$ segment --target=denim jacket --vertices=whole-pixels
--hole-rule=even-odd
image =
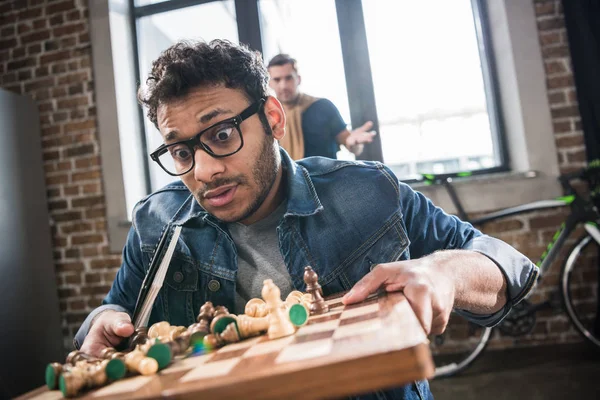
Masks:
[[[528,259],[502,241],[483,235],[469,224],[447,214],[422,195],[399,181],[387,166],[377,162],[338,161],[319,157],[310,157],[294,163],[282,149],[282,161],[287,181],[287,210],[277,228],[280,249],[295,289],[304,290],[304,267],[309,264],[317,273],[325,295],[348,290],[377,264],[422,257],[441,249],[470,249],[486,255],[496,263],[507,279],[507,305],[494,315],[478,315],[456,310],[478,324],[490,326],[497,324],[532,287],[539,270]],[[145,273],[163,233],[169,240],[175,226],[183,226],[162,288],[154,304],[149,324],[163,320],[175,325],[187,326],[193,323],[201,306],[207,301],[233,309],[236,289],[237,251],[225,225],[203,210],[182,182],[175,182],[153,193],[138,203],[134,211],[132,224],[123,253],[123,263],[102,306],[90,314],[75,337],[75,346],[79,347],[87,334],[91,320],[102,310],[109,308],[132,314]],[[374,394],[375,398],[427,399],[431,394],[425,381],[393,391]]]

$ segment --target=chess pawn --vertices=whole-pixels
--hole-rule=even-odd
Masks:
[[[310,305],[310,309],[311,315],[316,314],[320,314],[325,313],[329,311],[329,307],[325,302],[322,295],[321,291],[321,287],[318,281],[318,276],[314,270],[309,266],[305,266],[304,280],[306,284],[306,291],[311,294],[312,298]]]
[[[128,350],[132,350],[136,348],[137,345],[143,345],[147,343],[149,338],[148,334],[148,329],[145,327],[138,327],[140,328],[136,328],[134,332],[128,341],[128,347],[127,345]]]
[[[240,336],[244,339],[253,336],[255,336],[263,332],[268,330],[269,326],[269,321],[267,316],[261,317],[254,317],[246,315],[237,315],[237,324]]]
[[[214,310],[214,313],[213,318],[215,318],[220,315],[226,315],[230,314],[229,310],[224,306],[216,306]]]
[[[263,317],[268,315],[268,311],[267,306],[264,300],[257,298],[253,298],[246,303],[245,310],[245,315],[252,317],[258,317],[256,318]]]
[[[85,387],[87,379],[86,378],[86,372],[82,366],[72,366],[69,370],[62,373],[59,378],[59,387],[64,397],[74,397]]]
[[[105,357],[99,358],[89,355],[78,350],[74,350],[69,353],[66,359],[66,364],[76,365],[79,361],[84,361],[90,364],[101,364],[109,380],[117,380],[122,378],[126,374],[126,369],[122,359],[107,359]],[[104,364],[103,359],[108,360]]]
[[[151,375],[155,374],[158,370],[158,363],[155,359],[148,357],[139,349],[135,349],[124,356],[124,360],[127,367],[131,372],[136,372],[142,375]]]
[[[171,326],[168,322],[164,321],[161,321],[156,323],[152,325],[148,331],[148,337],[150,338],[157,339],[155,338],[161,339],[167,336],[170,330]]]
[[[59,378],[64,372],[68,372],[71,368],[73,366],[69,364],[65,364],[65,365],[55,362],[47,365],[46,369],[45,378],[46,384],[49,390],[56,390],[59,384]]]
[[[231,322],[233,323],[228,324],[224,330],[219,334],[220,337],[226,344],[231,343],[239,342],[241,338],[238,331],[237,324],[236,322]]]
[[[268,279],[263,282],[262,296],[267,305],[269,313],[268,317],[269,325],[267,332],[269,339],[275,339],[291,335],[295,333],[295,327],[290,321],[285,312],[281,298],[280,289],[275,285],[271,279]]]
[[[191,336],[190,332],[186,330],[177,336],[172,340],[166,343],[171,349],[173,356],[176,356],[184,354],[186,352],[190,345],[191,340]]]
[[[187,331],[187,328],[183,326],[171,326],[166,336],[167,341],[173,341],[182,334]]]

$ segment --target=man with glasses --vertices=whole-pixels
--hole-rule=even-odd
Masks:
[[[134,211],[132,226],[123,253],[123,263],[103,304],[88,316],[75,338],[75,345],[94,356],[107,346],[115,346],[134,331],[131,320],[144,278],[162,241],[181,229],[163,286],[153,306],[149,323],[165,321],[186,327],[193,323],[200,307],[207,300],[241,314],[248,299],[260,296],[263,280],[272,278],[284,297],[293,289],[304,290],[304,267],[310,264],[317,273],[325,295],[352,289],[343,300],[346,304],[361,301],[380,288],[390,291],[402,290],[427,333],[441,333],[445,328],[452,308],[481,325],[495,325],[531,288],[538,270],[528,259],[503,242],[484,235],[466,223],[434,206],[429,200],[398,180],[388,168],[377,162],[354,162],[312,157],[295,163],[277,143],[285,134],[286,116],[279,101],[267,93],[268,76],[259,55],[244,47],[217,40],[210,43],[179,43],[166,50],[154,63],[145,89],[139,91],[139,100],[148,108],[148,117],[158,128],[165,142],[150,155],[168,174],[181,179],[140,200]],[[385,392],[385,397],[407,399],[432,397],[426,381]]]

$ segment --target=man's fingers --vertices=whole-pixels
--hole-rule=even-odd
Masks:
[[[109,333],[113,333],[114,335],[122,338],[131,336],[134,332],[134,328],[128,315],[123,313],[124,317],[116,320],[111,324]]]
[[[404,287],[404,293],[420,323],[427,334],[431,332],[433,314],[432,309],[432,303],[431,294],[428,286],[419,284],[415,284]]]
[[[81,349],[84,352],[98,357],[104,348],[117,346],[123,339],[132,335],[135,330],[128,314],[120,312],[109,311],[101,313],[92,325],[88,334],[85,339]]]
[[[362,301],[370,294],[376,292],[387,280],[389,271],[382,266],[378,266],[367,274],[359,281],[354,286],[342,299],[343,304],[350,304]]]

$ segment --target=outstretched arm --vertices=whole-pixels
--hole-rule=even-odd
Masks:
[[[351,131],[346,129],[340,132],[336,137],[338,144],[343,144],[346,148],[357,156],[361,154],[364,148],[364,143],[371,143],[376,133],[375,131],[370,129],[374,126],[372,121],[368,121],[360,127]]]

